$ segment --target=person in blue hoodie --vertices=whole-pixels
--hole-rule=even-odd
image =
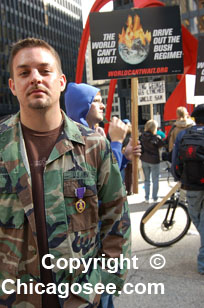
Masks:
[[[66,90],[65,95],[65,103],[66,113],[71,119],[84,125],[91,128],[96,129],[99,133],[104,134],[104,130],[96,125],[102,121],[103,121],[103,114],[105,107],[103,103],[99,88],[83,83],[78,84],[76,83],[70,82]],[[109,127],[109,136],[111,140],[111,148],[114,154],[119,166],[121,171],[127,164],[133,153],[134,154],[140,156],[141,152],[141,146],[139,145],[134,148],[131,146],[131,142],[128,144],[125,155],[122,154],[122,144],[125,137],[127,133],[127,125],[120,120],[116,117],[113,117]],[[103,293],[98,308],[114,308],[113,301],[113,296],[107,293]]]
[[[95,129],[96,124],[103,121],[103,113],[105,106],[102,101],[102,98],[100,93],[100,89],[90,85],[83,83],[78,84],[73,82],[70,82],[67,87],[65,94],[65,103],[66,113],[71,119],[84,125],[91,128]],[[109,132],[109,136],[111,140],[111,148],[115,156],[121,171],[126,166],[129,160],[131,160],[131,155],[134,154],[140,156],[141,152],[141,146],[139,145],[132,149],[131,142],[128,145],[124,154],[122,154],[122,144],[127,132],[127,126],[121,120],[114,116],[110,123]],[[99,127],[97,129],[101,134],[101,128]]]

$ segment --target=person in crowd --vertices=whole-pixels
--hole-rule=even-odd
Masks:
[[[142,165],[143,170],[145,179],[144,181],[145,191],[145,203],[149,203],[151,201],[149,200],[150,194],[150,174],[152,178],[152,183],[153,187],[152,192],[152,198],[154,202],[158,201],[159,178],[160,168],[160,157],[159,150],[164,144],[160,137],[156,134],[158,125],[156,121],[154,120],[150,120],[148,121],[147,121],[144,128],[144,132],[141,134],[140,139],[142,147],[142,153],[141,157]]]
[[[176,113],[177,119],[172,127],[168,136],[168,151],[171,152],[172,152],[175,140],[176,140],[176,137],[180,131],[185,129],[195,124],[195,123],[189,116],[189,114],[186,108],[182,106],[181,106],[177,108]]]
[[[65,106],[67,115],[73,120],[84,125],[88,127],[93,128],[104,119],[103,113],[105,109],[105,105],[103,104],[102,99],[99,88],[83,83],[78,84],[73,82],[70,82],[67,87],[65,95]],[[128,126],[117,117],[113,117],[109,124],[109,129],[108,133],[111,143],[111,148],[114,154],[119,166],[120,170],[126,167],[128,162],[131,158],[132,154],[140,156],[141,151],[141,147],[139,144],[133,148],[130,140],[123,155],[122,152],[122,144],[124,140],[128,130]]]
[[[192,112],[191,116],[195,118],[195,125],[190,128],[183,130],[177,135],[174,146],[172,156],[172,165],[171,170],[176,180],[181,181],[181,186],[186,192],[187,201],[188,205],[188,209],[191,219],[200,235],[201,243],[197,258],[197,267],[200,274],[204,275],[204,103],[196,107]],[[185,154],[189,157],[189,161],[182,162],[183,156],[180,152],[183,138],[188,136],[189,130],[191,135],[189,140],[192,142],[192,134],[193,136],[193,143],[189,146],[190,150]],[[203,160],[196,161],[197,154],[203,157]],[[196,155],[196,145],[198,146],[199,151]]]
[[[9,63],[10,72],[9,85],[13,95],[17,97],[21,110],[16,114],[0,124],[0,265],[1,276],[0,306],[4,307],[73,308],[91,308],[98,307],[100,300],[100,296],[94,288],[97,283],[102,283],[106,289],[107,283],[114,283],[118,292],[122,288],[127,272],[127,268],[120,265],[120,254],[125,258],[130,258],[130,223],[127,199],[122,183],[118,165],[113,158],[111,150],[107,139],[92,130],[72,121],[60,108],[60,96],[66,85],[66,78],[62,71],[60,58],[56,51],[45,41],[37,38],[26,38],[13,44],[11,51]],[[118,272],[112,273],[101,263],[93,266],[94,258],[104,259],[106,264],[110,257],[119,262]],[[24,292],[23,286],[18,293],[15,284],[22,284],[28,288],[28,292]],[[89,268],[85,271],[85,264],[91,260]],[[87,294],[86,283],[91,289],[91,293]],[[29,292],[31,283],[34,289]],[[101,207],[97,204],[101,199]],[[71,260],[79,261],[71,264]],[[67,262],[68,266],[62,266]],[[99,229],[99,220],[101,224]]]
[[[179,106],[176,111],[177,119],[173,125],[172,126],[165,140],[165,148],[164,146],[165,151],[162,152],[162,160],[171,163],[172,159],[172,152],[174,144],[174,143],[179,132],[195,124],[195,123],[189,116],[189,114],[186,108],[182,106]],[[184,194],[182,198],[186,199],[185,198]]]
[[[159,135],[163,141],[164,139],[165,141],[166,135],[161,128],[158,128],[157,133],[157,135]]]
[[[105,106],[102,101],[102,98],[100,93],[100,89],[90,85],[83,83],[78,84],[71,82],[68,85],[65,95],[65,102],[66,112],[69,117],[75,121],[80,123],[91,128],[95,128],[98,132],[104,134],[104,133],[98,125],[103,119],[103,113]],[[113,117],[109,125],[108,137],[110,138],[110,142],[111,148],[114,154],[120,168],[121,172],[127,164],[130,159],[133,151],[136,155],[140,155],[140,145],[133,150],[130,142],[128,143],[127,148],[124,152],[124,155],[122,155],[122,144],[125,137],[127,133],[128,126],[117,117]],[[111,295],[104,293],[101,298],[100,308],[114,308],[113,299]]]

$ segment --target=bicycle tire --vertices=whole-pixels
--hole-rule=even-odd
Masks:
[[[142,218],[140,224],[140,231],[141,235],[146,242],[154,246],[159,247],[166,247],[171,245],[177,242],[183,238],[188,231],[191,223],[191,220],[189,216],[187,207],[183,203],[179,202],[175,210],[173,222],[171,225],[166,227],[164,220],[166,215],[169,207],[171,213],[174,207],[175,201],[167,200],[163,206],[153,214],[153,216],[145,223],[143,223],[143,220],[151,211],[157,204],[154,204],[147,209]]]

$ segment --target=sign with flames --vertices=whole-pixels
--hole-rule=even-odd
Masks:
[[[126,31],[124,27],[122,28],[122,32],[123,33],[119,34],[118,47],[119,53],[124,62],[131,64],[137,64],[144,61],[147,56],[148,56],[150,43],[151,41],[151,32],[148,31],[148,29],[145,33],[140,22],[140,17],[137,15],[134,16],[134,23],[133,21],[133,17],[129,15],[127,19],[127,26]]]
[[[90,14],[90,24],[91,44],[93,75],[93,79],[97,80],[102,79],[110,79],[140,77],[158,75],[179,74],[183,73],[183,58],[180,15],[179,6],[170,6],[166,7],[151,7],[139,9],[121,10],[116,11]]]

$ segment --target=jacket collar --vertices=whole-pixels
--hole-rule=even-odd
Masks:
[[[85,145],[85,142],[81,132],[80,131],[78,127],[78,124],[72,120],[68,117],[67,118],[66,114],[62,111],[61,110],[64,121],[64,130],[66,134],[68,139],[75,142],[80,143],[84,145]]]
[[[12,170],[11,162],[15,162],[17,157],[22,160],[27,171],[29,175],[30,173],[29,166],[23,137],[20,122],[20,112],[19,112],[13,116],[6,121],[0,124],[0,156],[2,155],[4,159],[9,165]],[[62,133],[52,151],[47,161],[49,163],[56,159],[63,154],[68,151],[73,150],[73,142],[85,145],[83,129],[87,130],[86,128],[68,118],[62,110],[62,114],[64,122],[64,129]],[[17,153],[21,153],[20,157]]]
[[[85,144],[85,142],[81,132],[78,127],[78,124],[66,116],[66,114],[61,110],[64,122],[64,130],[68,139],[71,141],[77,142],[78,143]],[[20,125],[20,111],[13,116],[1,124],[0,125],[0,134],[4,133],[5,131],[7,135],[8,133],[8,131],[13,128]]]

